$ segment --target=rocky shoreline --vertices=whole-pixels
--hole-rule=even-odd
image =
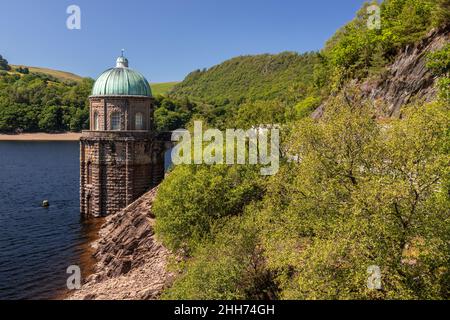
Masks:
[[[81,289],[69,295],[68,299],[73,300],[143,300],[158,299],[164,288],[170,284],[173,278],[173,274],[167,270],[167,267],[171,254],[155,237],[154,230],[155,218],[151,211],[152,204],[156,196],[157,188],[154,188],[127,207],[114,215],[107,217],[99,233],[99,239],[92,244],[95,250],[94,256],[97,262],[94,273],[87,278]]]

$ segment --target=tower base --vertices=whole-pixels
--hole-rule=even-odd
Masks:
[[[153,137],[151,133],[144,131],[84,131],[80,141],[80,208],[81,214],[88,217],[92,216],[96,217],[109,215],[117,212],[124,208],[142,195],[151,188],[159,184],[164,177],[164,145]]]

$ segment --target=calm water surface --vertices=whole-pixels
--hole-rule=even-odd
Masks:
[[[81,265],[83,274],[88,273],[87,267],[90,262],[89,243],[95,235],[99,223],[94,221],[87,222],[80,219],[79,208],[79,149],[78,142],[0,142],[0,299],[51,299],[65,292],[67,276],[66,270],[69,265]],[[49,199],[51,206],[47,209],[39,207],[43,199]]]

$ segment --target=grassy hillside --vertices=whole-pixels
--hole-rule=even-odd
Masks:
[[[296,118],[297,114],[303,114],[303,109],[312,110],[320,104],[320,98],[315,96],[314,75],[314,70],[320,62],[319,54],[315,53],[300,54],[292,52],[284,52],[279,54],[266,54],[250,56],[242,56],[231,59],[208,69],[198,70],[191,73],[180,83],[175,86],[168,98],[180,101],[188,101],[194,105],[190,111],[193,118],[200,118],[212,125],[221,128],[238,126],[247,127],[264,123],[282,123],[288,118]],[[297,112],[297,104],[304,101],[301,112]],[[171,110],[162,110],[161,114],[168,114]]]
[[[153,95],[163,95],[169,93],[174,87],[179,82],[165,82],[163,83],[152,83],[150,84],[152,91]]]
[[[11,65],[12,71],[13,71],[17,68],[28,68],[30,72],[35,73],[39,73],[52,76],[53,77],[61,81],[68,81],[66,80],[79,82],[83,79],[81,76],[68,72],[50,69],[48,68],[38,67],[34,67],[19,65]]]
[[[195,101],[206,102],[219,105],[232,104],[239,104],[245,101],[266,100],[278,99],[285,100],[297,99],[304,95],[312,83],[314,66],[318,61],[318,56],[314,53],[301,54],[290,52],[286,52],[275,55],[267,54],[251,56],[240,56],[224,62],[209,69],[194,71],[187,76],[184,81],[175,86],[173,95],[187,97]]]

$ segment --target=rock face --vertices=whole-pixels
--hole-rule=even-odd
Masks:
[[[157,188],[150,191],[121,211],[106,218],[106,223],[101,227],[99,240],[93,244],[96,248],[95,257],[97,259],[96,272],[90,276],[80,290],[71,295],[69,299],[81,300],[86,299],[125,299],[129,300],[140,299],[154,299],[158,298],[165,286],[170,283],[173,275],[167,271],[167,265],[170,253],[161,243],[156,240],[153,229],[155,218],[150,211],[157,192]]]
[[[423,40],[416,44],[411,46],[407,46],[402,52],[399,52],[393,63],[388,66],[387,70],[380,78],[376,79],[367,80],[363,83],[352,82],[351,85],[355,85],[360,88],[363,98],[372,101],[379,111],[380,116],[385,117],[397,117],[401,115],[401,107],[417,99],[428,102],[434,100],[436,96],[435,79],[426,66],[428,53],[441,49],[446,44],[450,42],[450,25],[438,29],[431,31]],[[322,116],[326,103],[316,110],[313,114],[314,119]]]
[[[428,54],[444,47],[444,45],[450,42],[450,25],[446,27],[438,30],[433,30],[424,40],[413,46],[407,46],[397,57],[392,65],[390,65],[387,72],[381,80],[372,87],[370,83],[366,83],[362,88],[369,99],[374,100],[382,100],[385,104],[387,115],[396,117],[400,115],[401,107],[413,101],[414,97],[428,102],[434,100],[436,96],[435,79],[426,66]]]

